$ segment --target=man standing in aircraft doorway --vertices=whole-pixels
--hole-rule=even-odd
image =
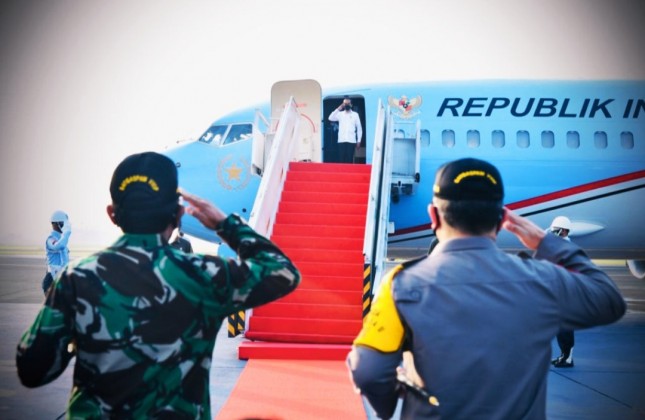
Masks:
[[[352,106],[351,99],[346,95],[343,101],[328,117],[329,121],[338,122],[338,137],[339,159],[339,163],[353,163],[354,154],[356,150],[360,148],[362,136],[362,128],[360,118],[358,114],[352,110]]]

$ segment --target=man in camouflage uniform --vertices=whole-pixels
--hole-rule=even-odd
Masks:
[[[300,274],[290,260],[271,242],[257,233],[234,214],[227,216],[207,201],[186,193],[181,193],[190,206],[186,210],[206,227],[214,230],[239,254],[239,260],[196,254],[186,254],[170,246],[167,241],[184,212],[177,190],[177,171],[172,161],[163,155],[150,152],[129,156],[115,169],[110,188],[113,203],[107,209],[110,217],[125,233],[112,246],[69,267],[56,279],[42,309],[18,345],[16,362],[21,383],[30,388],[49,383],[63,372],[71,358],[75,355],[74,383],[67,410],[67,418],[211,418],[209,391],[209,372],[216,335],[226,315],[272,301],[294,290],[300,281]]]

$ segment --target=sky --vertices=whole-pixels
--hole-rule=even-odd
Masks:
[[[0,191],[4,194],[0,206],[0,246],[41,246],[50,230],[49,217],[57,208],[69,213],[73,229],[70,248],[108,246],[121,232],[109,221],[104,208],[110,201],[108,188],[113,169],[125,156],[149,150],[162,151],[182,140],[197,138],[215,119],[231,111],[269,100],[272,83],[280,80],[315,79],[325,88],[374,83],[455,80],[526,79],[616,79],[645,80],[645,0],[454,0],[214,0],[210,1],[130,0],[3,0],[0,5]]]

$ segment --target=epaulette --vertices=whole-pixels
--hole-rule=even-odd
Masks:
[[[428,256],[424,255],[422,256],[405,261],[406,262],[401,263],[403,269],[409,268],[410,267],[420,262],[421,261],[426,259],[427,257]]]

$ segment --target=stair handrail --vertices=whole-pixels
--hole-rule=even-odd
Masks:
[[[380,99],[378,100],[375,124],[375,133],[374,137],[370,177],[370,181],[364,238],[363,245],[363,253],[366,264],[371,264],[373,255],[373,243],[375,239],[375,226],[377,222],[376,218],[380,187],[380,176],[381,164],[383,156],[382,154],[384,146],[383,141],[384,137],[385,117],[385,110]]]
[[[372,163],[363,251],[365,272],[364,281],[364,315],[368,312],[372,300],[373,292],[383,273],[387,251],[387,243],[389,224],[389,211],[392,170],[392,126],[393,128],[391,113],[389,107],[385,109],[380,99],[377,108],[375,127],[375,135],[373,144]]]
[[[294,145],[298,136],[300,121],[300,117],[294,97],[290,97],[280,118],[263,173],[255,200],[249,218],[249,225],[265,237],[270,237],[275,220],[284,182],[294,151]]]
[[[265,151],[267,135],[269,135],[272,128],[270,123],[259,108],[256,107],[254,121],[252,127],[252,136],[253,140],[252,147],[252,168],[255,173],[261,176],[263,172],[265,164]],[[264,123],[264,129],[262,129],[260,123]]]
[[[293,95],[286,104],[278,122],[275,135],[271,144],[258,190],[249,218],[248,224],[257,232],[268,238],[271,236],[285,179],[294,153],[295,140],[298,136],[300,125],[300,116]],[[248,322],[253,313],[252,309],[247,309],[242,320],[237,320],[244,324],[244,330],[248,329]],[[234,326],[233,332],[229,331],[229,337],[235,336],[241,332],[240,326]],[[232,323],[231,316],[228,323]]]
[[[392,177],[394,134],[393,127],[394,129],[393,115],[389,106],[385,113],[384,142],[383,158],[381,172],[381,183],[379,195],[378,217],[379,223],[376,232],[376,238],[374,246],[373,259],[373,274],[374,278],[372,290],[378,290],[385,268],[388,241],[390,230],[390,210],[392,181]]]

